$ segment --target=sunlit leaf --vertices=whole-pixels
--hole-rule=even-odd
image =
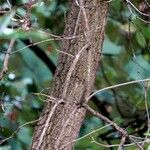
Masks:
[[[4,30],[5,30],[9,24],[11,20],[15,14],[16,10],[14,9],[12,9],[9,13],[0,18],[0,25],[1,23],[0,28],[0,32],[2,35],[3,31]]]

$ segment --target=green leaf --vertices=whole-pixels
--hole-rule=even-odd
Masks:
[[[26,127],[22,128],[21,128],[18,133],[18,139],[22,142],[27,145],[30,145],[31,141],[30,129]]]
[[[1,145],[0,150],[11,150],[11,146],[7,145],[9,146],[5,145],[7,146],[2,146]]]
[[[27,31],[20,29],[14,30],[16,29],[5,28],[7,29],[3,30],[3,32],[0,32],[0,38],[11,39],[11,38],[18,39],[22,39],[29,38],[38,39],[36,38],[43,40],[41,39],[46,39],[51,38],[50,40],[48,41],[52,41],[51,39],[53,39],[46,34],[46,32],[38,31],[35,30]]]
[[[3,33],[5,29],[6,29],[14,15],[15,15],[16,10],[14,9],[13,9],[10,11],[11,12],[7,14],[0,18],[0,24],[1,24],[0,28],[0,32]]]
[[[139,32],[136,33],[136,38],[139,45],[143,48],[144,48],[146,44],[145,39],[141,33]]]
[[[148,150],[150,150],[150,144],[147,149]]]
[[[149,68],[150,64],[141,56],[143,55],[139,55],[138,57],[137,55],[134,61],[132,59],[126,64],[124,68],[126,72],[127,71],[128,73],[130,78],[135,79],[139,79],[139,75],[143,77],[144,78],[146,78],[150,76],[150,66]]]
[[[122,52],[123,48],[122,46],[117,45],[109,40],[110,39],[106,37],[103,44],[103,48],[102,52],[105,54],[109,54],[116,55],[120,54]]]

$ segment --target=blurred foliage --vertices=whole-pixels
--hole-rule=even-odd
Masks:
[[[17,39],[16,40],[9,62],[9,70],[2,80],[0,82],[0,132],[0,140],[10,137],[20,126],[27,122],[32,121],[37,119],[43,107],[45,97],[36,96],[34,93],[42,92],[47,93],[53,77],[53,73],[42,60],[42,59],[35,54],[31,47],[26,47],[25,43],[21,40],[28,39],[33,43],[40,42],[38,45],[42,51],[46,54],[53,64],[57,65],[57,59],[58,53],[55,49],[61,49],[61,44],[59,40],[55,40],[53,35],[62,35],[65,23],[65,19],[68,8],[68,4],[66,0],[39,0],[29,11],[25,4],[28,3],[28,0],[11,0],[9,5],[8,1],[0,1],[0,2],[0,68],[2,68],[4,57],[11,38]],[[150,27],[148,23],[146,23],[139,19],[140,15],[136,12],[131,13],[125,3],[120,0],[113,0],[110,4],[105,40],[103,46],[103,58],[96,76],[95,89],[99,89],[107,86],[132,80],[148,78],[150,74]],[[146,133],[146,126],[144,98],[144,83],[129,85],[113,90],[105,91],[97,94],[98,101],[97,105],[92,101],[90,102],[92,107],[101,112],[100,107],[106,108],[110,118],[120,125],[127,128],[128,132],[142,137],[147,134],[149,137],[150,133]],[[97,144],[92,140],[105,144],[115,144],[119,143],[118,137],[118,133],[112,131],[110,135],[106,133],[112,130],[111,126],[97,132],[94,132],[88,136],[76,142],[75,149],[78,150],[103,150],[108,149]],[[26,150],[30,147],[33,132],[36,122],[23,127],[15,134],[11,138],[7,140],[0,146],[0,150]],[[88,113],[80,132],[80,137],[84,136],[95,129],[101,128],[105,124],[103,122]],[[29,26],[25,27],[23,26],[24,20],[27,14],[27,9],[31,18],[27,18],[29,22]],[[137,0],[133,2],[137,9],[141,1]],[[149,104],[150,94],[148,89],[146,97]],[[136,149],[135,146],[130,146],[125,149],[131,150]],[[124,126],[133,120],[135,124],[128,126]],[[147,88],[149,88],[149,81],[147,84]],[[146,149],[150,150],[150,146]],[[111,137],[110,142],[108,139]]]

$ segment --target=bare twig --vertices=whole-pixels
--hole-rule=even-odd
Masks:
[[[127,136],[127,132],[122,128],[117,125],[117,124],[110,120],[106,117],[92,109],[91,107],[86,104],[83,104],[83,107],[92,114],[97,117],[103,120],[105,123],[110,124],[111,124],[111,126],[117,130],[122,136]]]
[[[20,49],[16,50],[10,53],[13,54],[19,52],[23,50],[32,46],[41,44],[46,42],[55,41],[56,40],[57,41],[62,40],[66,39],[65,40],[73,39],[76,37],[61,37],[57,36],[59,37],[56,36],[56,37],[43,40],[38,42],[32,43]],[[65,53],[63,51],[59,50],[59,52]],[[70,55],[71,57],[71,54],[67,54]],[[54,36],[54,35],[53,34],[53,36]]]
[[[135,7],[134,4],[129,0],[125,0],[126,3],[132,7],[135,11],[144,16],[150,17],[150,15],[142,12],[137,8],[136,9],[136,5]]]
[[[112,125],[110,124],[108,124],[104,126],[95,130],[93,130],[89,133],[75,140],[69,142],[61,147],[60,150],[64,148],[70,144],[76,142],[77,142],[95,133],[101,130],[103,130],[103,129],[108,127]]]
[[[139,142],[136,141],[133,137],[129,136],[130,140],[134,142],[137,146],[137,148],[138,146],[140,150],[144,150],[142,146],[141,146]]]
[[[14,135],[18,133],[19,130],[25,126],[35,123],[42,119],[42,118],[39,119],[27,122],[24,124],[18,127],[19,128],[10,135],[12,136],[8,136],[10,137],[3,139],[5,140],[0,140],[0,145],[4,143],[6,141],[12,138],[13,138]]]
[[[93,96],[100,92],[107,90],[116,88],[128,85],[142,82],[150,81],[150,78],[146,78],[148,79],[144,79],[132,81],[127,82],[114,85],[107,87],[106,87],[102,89],[98,90],[92,94],[87,98],[87,100],[91,99]]]
[[[92,139],[91,143],[93,143],[99,146],[107,148],[116,147],[118,147],[120,145],[118,144],[109,145],[97,142],[94,138],[93,136]]]
[[[7,4],[8,4],[10,11],[11,9],[11,5],[9,1],[10,0],[7,0]]]
[[[70,120],[73,116],[77,110],[78,109],[76,106],[74,110],[73,108],[73,111],[69,114],[68,118],[64,124],[58,137],[55,145],[55,147],[57,150],[61,141],[60,139],[62,135],[63,135],[66,128]]]
[[[70,57],[74,57],[72,54],[65,52],[61,50],[55,49],[57,51],[63,54],[70,56]]]
[[[118,148],[118,150],[123,150],[124,144],[126,140],[126,136],[122,136],[122,138],[120,144]]]
[[[37,144],[37,149],[39,149],[43,141],[43,139],[45,135],[47,129],[49,125],[50,120],[56,109],[59,104],[63,102],[63,99],[60,100],[56,103],[55,104],[52,108],[49,114],[48,113],[48,117],[44,125],[44,127],[39,139],[38,146]]]
[[[97,142],[92,136],[92,140],[91,143],[94,143],[100,146],[108,148],[115,147],[117,147],[121,144],[117,144],[109,145]],[[132,146],[136,144],[135,142],[133,142],[129,144],[124,144],[124,147],[127,147]],[[150,140],[146,139],[148,140],[145,142],[149,143],[150,141]],[[141,142],[143,141],[139,142],[138,143],[139,144],[143,143]]]
[[[81,8],[85,22],[86,31],[87,31],[91,30],[89,28],[89,21],[88,21],[86,13],[84,4],[83,0],[79,0],[80,4],[78,6]]]
[[[128,7],[128,8],[131,14],[133,15],[138,19],[146,23],[150,23],[150,22],[138,16],[133,13],[132,9],[133,8],[136,12],[142,16],[150,18],[150,15],[148,14],[146,14],[142,12],[137,8],[136,8],[132,2],[129,1],[131,0],[123,0],[127,3]],[[131,7],[132,7],[132,8],[131,8]]]
[[[13,39],[11,39],[10,43],[8,48],[4,59],[2,71],[0,73],[0,81],[3,77],[5,73],[6,75],[6,73],[8,69],[8,65],[10,54],[12,50],[12,48],[14,44],[15,40]]]
[[[71,82],[69,82],[71,78],[72,72],[73,72],[78,61],[83,51],[89,47],[89,44],[85,44],[87,45],[84,45],[75,57],[75,58],[72,63],[68,72],[66,78],[64,85],[63,94],[62,92],[62,96],[63,100],[66,96],[67,91],[68,87],[68,84]]]
[[[57,101],[58,99],[46,94],[42,93],[32,93],[35,95],[39,97],[39,96],[43,96],[49,99],[48,100],[44,100],[42,101],[50,102],[57,103]]]
[[[81,7],[80,10],[79,10],[76,22],[74,31],[73,36],[77,35],[76,34],[76,33],[79,23],[81,16]],[[79,5],[78,0],[76,0],[76,3],[78,7]]]
[[[92,34],[90,31],[90,28],[88,19],[85,8],[86,6],[85,7],[85,2],[83,0],[79,0],[79,2],[76,0],[76,4],[79,6],[85,21],[85,31],[84,33],[88,44],[91,45],[91,39],[90,41]],[[91,79],[90,81],[91,73],[91,58],[92,54],[91,50],[88,50],[87,59],[87,70],[86,85],[86,90],[85,97],[88,97],[90,93],[90,83]]]
[[[148,106],[147,95],[148,86],[146,85],[149,83],[145,83],[144,88],[144,100],[145,108],[147,116],[147,124],[148,128],[147,131],[147,135],[145,136],[145,140],[143,141],[142,146],[146,143],[145,142],[147,139],[149,135],[150,131],[150,118]]]
[[[10,53],[13,54],[19,52],[23,50],[32,46],[37,45],[42,43],[56,40],[57,39],[52,38],[50,39],[43,40],[35,43],[33,43],[28,45],[20,49],[16,50]]]
[[[120,127],[114,122],[110,120],[106,117],[92,109],[91,107],[86,104],[83,104],[83,107],[92,114],[102,120],[106,123],[111,124],[111,126],[115,129],[120,133],[122,137],[125,137],[125,139],[123,139],[122,140],[120,146],[122,145],[126,138],[128,137],[138,146],[140,150],[143,150],[142,146],[131,137],[129,136],[126,130]]]

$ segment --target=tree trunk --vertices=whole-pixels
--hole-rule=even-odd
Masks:
[[[55,75],[52,88],[49,95],[54,98],[48,98],[43,111],[34,133],[33,137],[33,141],[31,147],[32,150],[61,150],[59,149],[67,150],[71,150],[73,146],[74,142],[78,135],[81,126],[85,116],[86,110],[82,107],[82,103],[85,102],[91,91],[95,78],[99,60],[100,60],[100,52],[102,45],[104,37],[104,33],[106,21],[108,4],[106,0],[81,0],[75,1],[70,0],[69,7],[70,9],[68,13],[67,19],[62,46],[62,51],[66,53],[60,53],[59,57],[59,61]]]

